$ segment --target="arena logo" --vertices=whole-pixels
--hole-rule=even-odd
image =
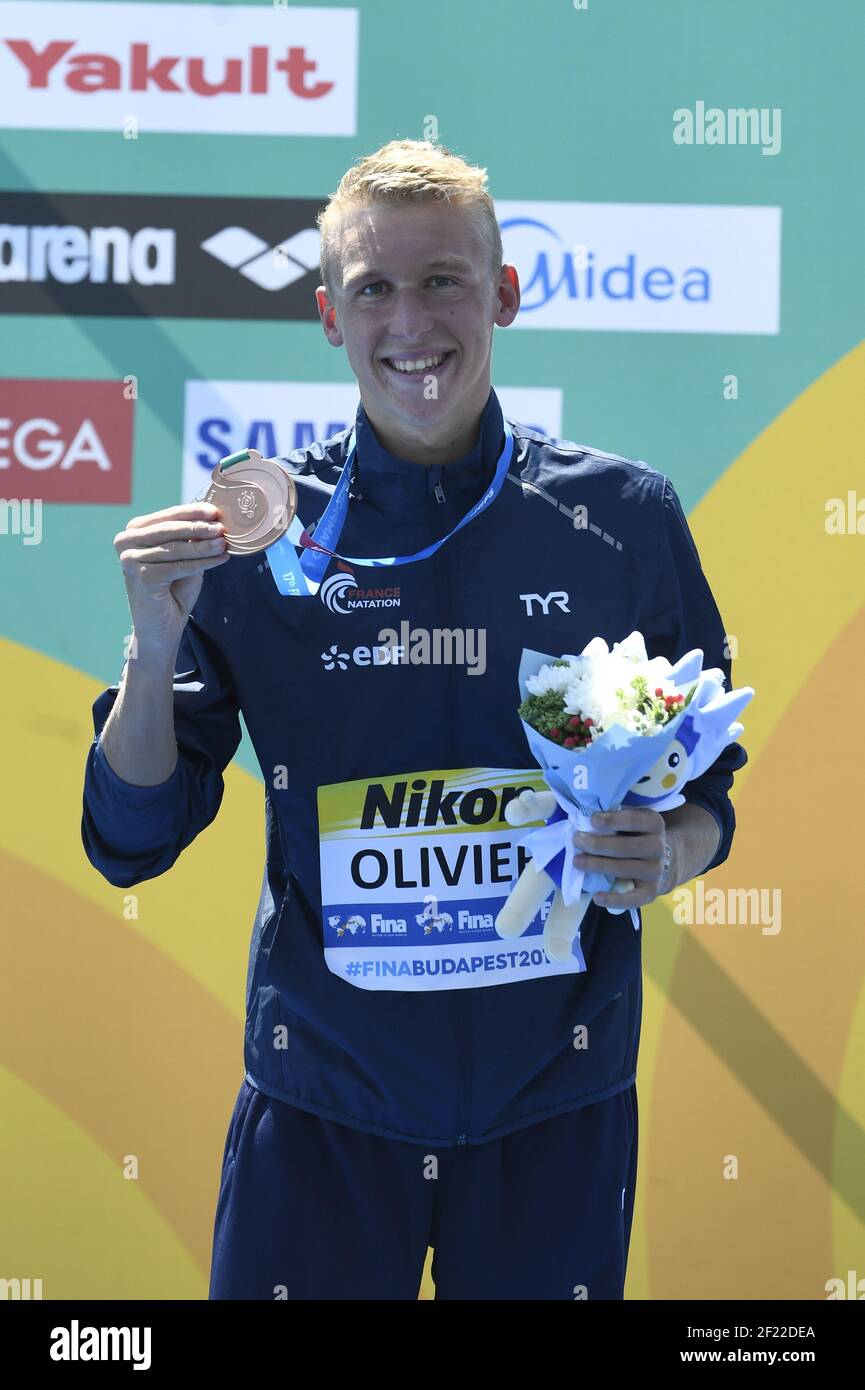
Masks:
[[[176,254],[176,233],[174,228],[146,226],[133,233],[123,226],[92,226],[89,230],[79,225],[6,225],[0,226],[0,283],[41,283],[49,280],[61,284],[76,284],[86,281],[96,284],[174,285],[175,280]]]
[[[319,272],[319,234],[314,225],[315,199],[236,199],[201,196],[180,199],[166,196],[13,192],[5,195],[4,215],[0,223],[0,281],[6,313],[61,313],[69,316],[98,315],[239,319],[310,320],[317,317],[313,292]]]
[[[339,564],[336,572],[323,582],[319,591],[320,598],[330,612],[345,615],[360,609],[391,608],[400,606],[400,587],[391,585],[359,587],[356,577],[346,565]]]
[[[0,282],[79,284],[85,281],[95,284],[175,285],[177,277],[177,228],[149,226],[133,230],[121,225],[84,227],[69,223],[57,225],[4,224],[0,229]],[[200,241],[200,249],[263,290],[277,292],[319,269],[319,238],[317,230],[304,228],[273,245],[245,228],[232,225]]]
[[[201,243],[202,249],[263,289],[273,292],[281,290],[319,268],[320,233],[315,228],[305,228],[273,246],[244,227],[229,226],[211,236]]]

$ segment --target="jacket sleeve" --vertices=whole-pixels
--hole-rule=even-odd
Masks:
[[[704,668],[717,667],[724,671],[727,691],[734,687],[724,625],[700,562],[699,555],[675,488],[669,478],[663,478],[662,517],[656,588],[650,588],[652,607],[642,630],[649,656],[663,655],[673,664],[694,647],[703,649]],[[748,762],[747,750],[737,742],[730,743],[704,773],[690,782],[681,791],[687,803],[701,806],[713,815],[720,829],[720,842],[712,860],[704,867],[703,874],[723,863],[729,855],[736,824],[734,808],[729,796],[734,773]]]
[[[165,873],[199,832],[212,822],[220,807],[224,789],[222,773],[236,751],[241,737],[238,699],[223,654],[191,615],[178,648],[173,684],[174,729],[179,755],[173,774],[160,785],[141,787],[122,780],[111,768],[101,748],[100,735],[117,698],[119,682],[100,693],[92,707],[95,738],[87,754],[83,792],[82,841],[89,861],[110,883],[122,888]]]

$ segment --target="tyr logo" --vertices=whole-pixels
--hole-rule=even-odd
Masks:
[[[569,613],[570,611],[568,606],[569,596],[565,591],[554,591],[549,593],[544,597],[536,593],[519,595],[520,600],[525,602],[528,617],[533,615],[533,605],[539,604],[543,615],[548,615],[550,604],[554,603],[562,612]]]

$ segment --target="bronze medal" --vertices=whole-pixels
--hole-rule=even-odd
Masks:
[[[225,470],[220,463],[212,472],[210,485],[204,500],[220,508],[226,528],[226,552],[230,554],[253,554],[265,549],[281,536],[289,526],[297,511],[297,495],[293,479],[276,461],[263,459],[257,450],[249,450],[246,457]]]

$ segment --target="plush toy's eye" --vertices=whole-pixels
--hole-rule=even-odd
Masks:
[[[638,779],[638,784],[644,782],[651,780],[648,774]]]
[[[681,759],[678,752],[672,751],[668,757],[668,765],[672,768],[677,767]]]

